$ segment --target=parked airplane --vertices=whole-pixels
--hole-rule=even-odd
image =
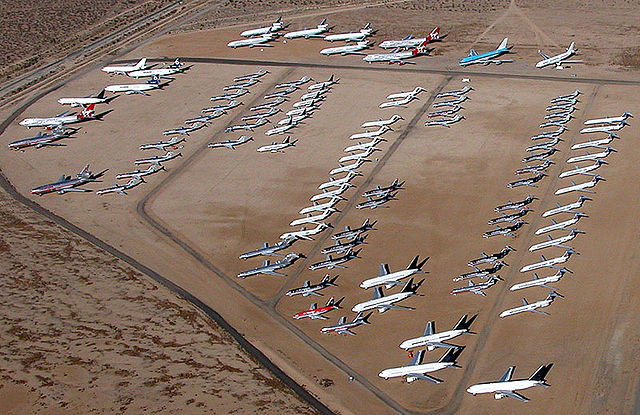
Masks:
[[[580,212],[575,212],[574,217],[571,219],[561,222],[557,222],[551,218],[552,225],[546,226],[538,229],[534,234],[538,235],[555,230],[563,229],[572,225],[578,222],[581,217],[587,217],[589,216]]]
[[[373,299],[355,305],[352,309],[353,312],[361,312],[369,310],[376,309],[381,313],[393,308],[398,309],[411,310],[414,308],[395,305],[396,302],[399,302],[413,296],[420,296],[416,292],[424,280],[420,280],[417,284],[413,284],[413,278],[411,278],[404,286],[401,291],[396,293],[385,296],[382,290],[382,287],[375,287],[374,290]]]
[[[287,276],[284,274],[276,272],[276,270],[282,269],[287,267],[291,265],[298,259],[305,256],[303,254],[289,253],[281,259],[273,263],[268,260],[264,261],[263,265],[257,268],[249,270],[242,272],[237,275],[238,278],[244,278],[255,275],[260,274],[267,274],[277,276]]]
[[[515,284],[510,287],[510,291],[514,291],[531,287],[538,286],[544,287],[554,291],[554,288],[546,284],[554,283],[558,281],[562,278],[565,273],[570,271],[565,268],[561,268],[553,275],[541,278],[535,273],[533,275],[533,279],[525,282]]]
[[[564,95],[561,95],[551,99],[551,102],[554,103],[567,100],[571,100],[575,99],[581,94],[581,90],[576,89],[573,93]]]
[[[19,122],[19,125],[29,128],[34,127],[44,127],[48,129],[58,129],[58,131],[64,129],[67,124],[72,124],[95,120],[102,120],[102,117],[112,111],[112,110],[107,111],[100,114],[95,114],[95,109],[94,111],[95,104],[90,104],[78,114],[75,113],[68,115],[68,111],[57,115],[55,117],[39,118],[27,118]]]
[[[145,77],[154,77],[170,79],[175,79],[170,77],[170,76],[178,73],[182,73],[187,70],[191,68],[191,64],[190,66],[174,68],[169,67],[163,68],[157,68],[138,70],[132,71],[125,74],[130,77],[136,78]]]
[[[470,260],[467,265],[471,267],[474,267],[483,263],[495,263],[504,258],[511,252],[516,250],[509,245],[505,245],[505,246],[501,251],[497,253],[493,253],[492,255],[488,255],[484,252],[481,253],[481,257],[476,259]]]
[[[561,178],[568,177],[574,175],[580,174],[584,174],[593,175],[589,172],[599,168],[603,164],[609,164],[605,161],[600,159],[596,159],[594,163],[590,165],[582,167],[576,167],[572,170],[570,170],[563,172],[558,176]]]
[[[234,82],[243,81],[243,80],[259,78],[265,75],[266,74],[270,73],[269,71],[263,68],[260,68],[257,72],[243,75],[234,78]]]
[[[344,231],[335,234],[330,237],[335,240],[344,239],[350,239],[354,238],[359,235],[370,230],[375,230],[374,226],[378,222],[376,221],[370,222],[370,220],[366,219],[362,226],[353,229],[346,225]]]
[[[305,84],[313,79],[306,75],[304,75],[298,80],[289,81],[281,83],[275,85],[274,89],[285,88],[294,88],[298,89],[301,85]]]
[[[313,116],[309,113],[306,114],[293,116],[291,116],[278,121],[277,125],[287,125],[290,123],[296,124],[308,118],[312,117]]]
[[[295,87],[289,87],[284,89],[275,91],[268,94],[264,95],[263,99],[269,99],[279,97],[284,97],[294,92],[299,88]]]
[[[317,83],[313,84],[308,87],[308,91],[320,90],[325,89],[335,84],[339,83],[340,79],[339,78],[335,79],[333,74],[332,74],[327,81]]]
[[[464,314],[460,319],[453,327],[451,330],[435,333],[435,321],[428,321],[423,336],[406,340],[401,343],[399,347],[405,350],[426,346],[429,351],[435,350],[437,348],[444,348],[453,349],[461,347],[445,342],[464,334],[476,334],[470,331],[470,327],[473,322],[477,318],[477,314],[467,320],[468,315]]]
[[[308,280],[304,283],[302,287],[292,289],[287,292],[286,295],[289,296],[301,295],[305,297],[310,295],[321,296],[323,295],[318,292],[330,286],[338,287],[335,282],[339,276],[332,277],[327,273],[320,282],[315,284],[311,284]]]
[[[358,153],[354,153],[341,157],[338,161],[339,163],[343,163],[348,161],[355,160],[363,158],[367,158],[372,155],[375,151],[381,151],[379,148],[375,147],[368,147],[367,149],[362,152]]]
[[[357,32],[328,35],[324,37],[324,40],[332,42],[335,41],[344,41],[348,42],[352,41],[355,42],[361,41],[374,34],[375,34],[376,30],[371,29],[370,25],[368,22],[364,27]]]
[[[282,256],[282,255],[275,253],[288,248],[291,247],[298,238],[294,237],[290,237],[276,243],[270,246],[268,243],[264,243],[261,247],[255,250],[249,251],[244,253],[239,256],[239,259],[246,259],[251,258],[257,256],[265,255],[274,256]]]
[[[351,170],[343,177],[339,179],[335,179],[332,177],[330,177],[330,180],[318,186],[318,189],[321,190],[332,187],[341,187],[346,184],[348,184],[350,188],[355,186],[349,183],[354,177],[363,175],[359,171]]]
[[[557,137],[565,131],[566,131],[566,128],[567,127],[563,126],[558,129],[559,130],[545,132],[531,137],[531,140],[536,140],[544,138],[546,139],[553,138]]]
[[[286,239],[292,237],[296,237],[300,239],[313,240],[312,236],[316,235],[331,227],[332,228],[331,224],[319,223],[315,228],[309,229],[305,229],[304,227],[297,231],[289,232],[280,235],[280,239]]]
[[[565,52],[559,54],[551,57],[545,54],[540,50],[537,51],[543,59],[543,60],[535,64],[536,68],[542,68],[549,65],[555,65],[555,69],[564,69],[565,65],[569,63],[582,63],[582,60],[571,60],[567,59],[578,52],[575,48],[575,42],[571,42],[571,43]]]
[[[126,74],[133,71],[140,70],[148,68],[146,64],[146,58],[142,58],[136,65],[109,66],[106,66],[101,69],[104,72],[111,74]]]
[[[207,126],[207,124],[205,123],[194,123],[190,126],[186,127],[182,126],[177,128],[163,131],[163,135],[167,135],[180,134],[189,136],[189,132],[195,131]]]
[[[270,26],[264,27],[260,27],[255,29],[251,29],[243,31],[240,35],[244,37],[248,37],[259,36],[280,31],[289,26],[282,23],[282,18],[278,16],[278,19],[273,22]]]
[[[92,192],[92,190],[86,189],[79,189],[78,187],[91,182],[97,182],[97,179],[104,175],[108,168],[94,175],[89,169],[88,163],[75,177],[63,175],[55,182],[37,187],[31,190],[31,194],[40,195],[40,196],[49,193],[56,192],[59,194],[63,194],[69,192]]]
[[[249,93],[249,90],[245,88],[238,88],[233,92],[229,92],[222,94],[217,95],[210,98],[210,101],[214,102],[220,100],[226,100],[230,101],[241,96],[246,94]]]
[[[290,116],[286,124],[275,126],[267,131],[266,130],[264,134],[268,136],[270,135],[277,134],[283,134],[288,131],[296,127],[300,122],[298,121],[294,121],[293,117],[291,116]]]
[[[361,125],[362,128],[379,127],[391,125],[392,124],[399,120],[404,120],[404,118],[399,115],[395,114],[392,117],[386,120],[380,119],[374,121],[370,121],[366,122]]]
[[[456,360],[464,348],[464,347],[448,349],[442,357],[437,362],[427,363],[422,363],[423,358],[425,351],[421,349],[408,366],[386,369],[380,372],[379,376],[386,379],[393,377],[405,377],[407,382],[412,382],[419,379],[426,380],[435,383],[440,383],[444,381],[426,374],[447,368],[461,368],[457,365]]]
[[[536,153],[529,156],[523,158],[521,162],[525,163],[536,160],[544,161],[550,156],[559,151],[559,150],[555,148],[551,148],[546,151],[540,153]]]
[[[259,147],[256,151],[259,152],[284,153],[284,148],[296,146],[297,140],[290,141],[290,136],[287,136],[282,143],[273,142],[269,145]]]
[[[455,295],[466,292],[470,292],[479,295],[486,296],[484,291],[494,285],[499,281],[503,281],[503,279],[496,275],[492,275],[487,281],[480,283],[474,284],[472,280],[469,281],[467,286],[452,289],[450,293],[451,295]]]
[[[319,25],[315,28],[309,28],[311,29],[306,28],[302,30],[289,32],[284,34],[284,38],[289,39],[300,38],[304,37],[306,39],[315,37],[324,38],[322,34],[332,29],[326,23],[326,19],[323,19]]]
[[[602,132],[609,133],[612,131],[617,131],[621,129],[625,126],[630,124],[625,121],[623,121],[617,124],[613,124],[591,127],[584,128],[579,132],[582,134],[596,132]]]
[[[329,208],[333,208],[339,200],[344,200],[344,198],[336,195],[331,198],[330,201],[322,204],[318,204],[315,202],[313,202],[313,205],[304,208],[299,211],[300,214],[305,214],[316,211],[322,211]]]
[[[324,307],[318,307],[316,303],[312,303],[309,309],[297,313],[292,317],[295,319],[301,319],[307,317],[313,319],[329,319],[322,314],[324,314],[336,309],[341,309],[340,303],[345,299],[343,297],[335,303],[332,296]]]
[[[466,94],[455,99],[446,101],[437,102],[431,105],[435,108],[446,106],[450,106],[455,107],[459,106],[459,104],[465,101],[470,98]]]
[[[351,54],[360,55],[364,55],[366,54],[360,51],[370,48],[372,46],[372,42],[365,40],[359,41],[356,44],[337,47],[327,48],[321,50],[319,54],[328,55],[326,56],[340,54],[341,56],[345,56]]]
[[[123,92],[127,95],[135,94],[148,95],[145,91],[148,91],[156,89],[162,89],[171,82],[169,81],[160,83],[158,77],[153,77],[144,83],[132,84],[124,84],[110,85],[105,87],[104,89],[109,92],[116,93]]]
[[[447,91],[440,93],[436,95],[436,98],[451,97],[459,97],[463,95],[472,90],[474,88],[468,85],[458,90]]]
[[[447,117],[451,117],[457,113],[459,111],[464,108],[460,105],[454,105],[449,109],[436,111],[427,113],[427,116],[431,118],[436,117],[446,116]]]
[[[255,113],[251,115],[244,116],[240,119],[243,121],[246,121],[254,119],[265,118],[267,118],[278,113],[282,111],[280,108],[271,107],[268,111],[263,112]]]
[[[180,156],[181,158],[182,154],[180,153],[175,153],[170,151],[165,154],[166,155],[160,156],[155,156],[147,158],[135,160],[133,164],[139,165],[137,164],[161,163],[175,158]]]
[[[353,134],[348,138],[352,140],[364,138],[372,138],[380,136],[389,131],[393,131],[392,128],[386,125],[384,125],[380,127],[379,126],[378,130],[370,131],[367,130],[366,132]]]
[[[458,114],[457,113],[454,117],[441,119],[439,120],[429,121],[425,123],[425,126],[434,126],[438,125],[443,126],[450,128],[450,125],[460,121],[463,119],[465,119],[464,115]]]
[[[499,212],[506,210],[516,209],[520,209],[528,205],[538,198],[532,195],[528,195],[526,198],[520,201],[513,202],[509,200],[507,204],[500,205],[494,208],[494,211]]]
[[[101,195],[109,193],[117,193],[123,195],[127,195],[126,190],[130,189],[144,182],[144,178],[138,176],[136,177],[132,177],[126,184],[122,185],[115,185],[111,187],[98,190],[96,192],[97,195]]]
[[[513,233],[528,222],[522,221],[518,221],[513,225],[503,228],[496,226],[496,229],[483,233],[482,237],[487,238],[499,235],[510,236],[515,238],[517,236]]]
[[[340,254],[348,251],[362,244],[366,244],[365,240],[367,235],[363,236],[358,236],[348,241],[342,243],[337,241],[332,245],[322,249],[320,253],[324,255],[333,254]]]
[[[503,63],[512,62],[514,61],[511,59],[495,59],[498,57],[506,53],[510,52],[512,47],[507,46],[508,42],[508,38],[505,38],[496,49],[482,54],[479,54],[473,49],[470,50],[469,55],[461,59],[458,63],[462,66],[466,66],[472,64],[481,63],[484,65],[489,65],[490,63],[494,63],[498,65]]]
[[[269,33],[255,37],[251,37],[251,38],[232,41],[226,44],[229,47],[234,48],[247,46],[251,48],[258,46],[263,47],[270,47],[274,46],[268,43],[269,42],[275,40],[277,36],[270,33]]]
[[[573,117],[574,118],[572,114],[565,116],[562,118],[551,120],[549,120],[539,125],[539,128],[544,128],[552,126],[556,126],[559,127],[569,122]]]
[[[393,286],[402,284],[400,281],[416,274],[427,273],[421,269],[429,259],[427,256],[423,261],[419,262],[419,257],[417,254],[406,268],[406,269],[391,273],[387,263],[380,264],[379,276],[373,278],[367,279],[361,282],[360,287],[366,289],[378,286],[383,285],[387,288],[391,288]]]
[[[361,258],[357,256],[362,249],[354,250],[350,249],[345,254],[339,257],[334,258],[330,255],[327,255],[326,260],[317,263],[311,264],[308,268],[311,270],[315,270],[323,268],[331,269],[336,268],[341,268],[345,269],[348,267],[340,265],[356,258]]]
[[[318,104],[320,104],[325,98],[321,96],[313,99],[309,99],[297,102],[292,105],[295,109],[313,108],[314,110],[318,108]]]
[[[604,178],[598,175],[594,175],[591,181],[586,182],[578,184],[572,181],[572,185],[567,187],[558,189],[553,193],[557,195],[567,193],[573,191],[577,191],[593,193],[594,192],[586,189],[593,187],[600,181],[606,181]]]
[[[546,160],[542,163],[537,165],[530,166],[528,165],[523,168],[515,170],[514,174],[518,175],[523,174],[534,173],[538,173],[542,172],[548,168],[553,164],[555,164],[550,160]]]
[[[506,222],[510,222],[514,223],[515,222],[522,217],[534,210],[526,208],[514,213],[507,215],[503,213],[498,217],[488,220],[487,224],[491,225]]]
[[[543,308],[549,306],[554,300],[556,296],[564,297],[555,291],[551,291],[549,295],[545,299],[532,303],[528,303],[524,297],[523,300],[523,305],[515,308],[505,310],[499,315],[501,318],[524,312],[532,312],[545,315],[550,315],[547,313],[536,309]]]
[[[466,280],[471,278],[478,277],[487,279],[491,275],[496,273],[501,270],[505,266],[509,266],[504,261],[499,260],[493,262],[493,266],[489,268],[481,269],[474,266],[474,271],[469,272],[461,274],[457,277],[453,278],[453,281],[457,282],[458,281]]]
[[[209,123],[214,119],[226,114],[226,112],[221,110],[222,111],[215,111],[214,113],[207,115],[201,115],[194,117],[185,120],[185,124],[205,123]]]
[[[411,91],[395,93],[391,94],[386,97],[387,100],[404,99],[408,97],[415,97],[420,93],[426,91],[426,89],[422,87],[418,86]]]
[[[386,208],[385,204],[392,200],[398,200],[394,197],[397,195],[397,192],[390,192],[376,198],[369,198],[367,200],[356,205],[356,209],[367,209],[365,208],[374,209],[380,207]]]
[[[537,144],[525,148],[525,151],[530,152],[544,150],[549,150],[554,147],[562,141],[562,139],[558,137],[555,137],[545,142],[541,142]]]
[[[363,192],[362,196],[366,198],[379,197],[389,193],[404,189],[403,186],[406,182],[399,182],[399,179],[395,179],[389,186],[382,187],[378,185],[373,189]]]
[[[254,124],[247,123],[245,122],[244,124],[232,125],[225,128],[224,132],[231,132],[239,130],[252,131],[253,131],[254,125]],[[266,119],[262,118],[263,119],[259,119],[255,122],[257,123],[256,127],[266,124],[268,122]]]
[[[568,100],[565,102],[555,103],[544,108],[548,111],[556,110],[571,111],[575,110],[575,106],[579,101],[577,98],[575,99]]]
[[[27,147],[33,146],[36,148],[40,148],[46,146],[64,146],[66,145],[56,141],[69,137],[74,131],[69,132],[55,128],[52,132],[46,133],[38,132],[35,136],[15,141],[8,144],[9,149],[20,150]]]
[[[481,393],[494,393],[495,399],[501,399],[505,397],[510,397],[525,402],[530,399],[515,391],[537,386],[549,387],[545,379],[546,376],[553,365],[551,362],[550,364],[541,366],[527,379],[511,380],[516,366],[510,366],[500,379],[496,382],[482,383],[470,386],[466,391],[474,395]]]
[[[241,145],[250,141],[253,141],[253,138],[248,136],[243,135],[237,139],[233,140],[228,140],[217,142],[210,143],[207,147],[211,148],[215,148],[224,147],[235,151],[235,146]]]
[[[546,241],[532,245],[528,250],[532,252],[536,250],[542,249],[553,246],[565,248],[571,248],[561,244],[568,242],[572,240],[576,237],[578,233],[586,233],[575,228],[571,229],[570,233],[567,235],[559,238],[553,239],[548,235]]]
[[[331,175],[348,172],[349,171],[355,170],[362,166],[365,162],[371,162],[371,160],[367,159],[359,158],[351,164],[346,165],[340,164],[340,167],[335,168],[330,171],[328,175]]]
[[[398,48],[405,49],[414,48],[425,42],[429,43],[443,39],[447,35],[440,35],[440,28],[436,27],[431,31],[427,37],[423,38],[413,38],[412,35],[409,35],[404,38],[400,40],[392,40],[384,41],[378,46],[384,49],[394,49]]]
[[[574,209],[578,209],[582,207],[584,201],[591,201],[592,199],[588,197],[581,195],[576,202],[572,203],[562,206],[558,203],[556,203],[557,208],[550,209],[544,212],[541,216],[546,217],[565,212],[573,212]]]
[[[103,89],[100,93],[96,94],[92,94],[84,97],[76,97],[62,98],[58,99],[58,102],[63,105],[71,105],[71,107],[86,106],[93,104],[108,103],[116,97],[104,98],[105,90]]]
[[[317,89],[312,92],[308,92],[302,95],[300,98],[301,101],[307,101],[305,100],[315,99],[319,98],[328,92],[331,91],[331,87],[327,87],[322,89]],[[318,108],[312,108],[309,110],[313,110]],[[302,110],[297,110],[300,111]]]
[[[620,123],[624,121],[629,117],[633,118],[633,114],[628,112],[624,112],[621,116],[610,117],[606,117],[597,119],[591,119],[584,122],[585,125],[606,124],[616,124]]]
[[[155,149],[166,151],[166,147],[181,148],[177,145],[185,141],[185,138],[177,136],[173,136],[170,140],[166,141],[161,141],[148,144],[144,144],[138,147],[140,150]]]
[[[343,193],[349,188],[353,186],[348,183],[344,183],[335,189],[330,191],[323,190],[323,192],[315,195],[310,198],[310,201],[314,202],[318,200],[330,198],[331,199],[338,197]]]
[[[543,178],[547,176],[547,174],[543,172],[539,172],[541,173],[538,173],[534,176],[529,178],[517,180],[509,183],[505,187],[512,188],[523,186],[526,186],[537,187],[536,183],[543,179]]]
[[[289,225],[294,226],[302,225],[310,223],[317,224],[322,222],[328,218],[328,217],[339,210],[332,208],[328,208],[315,215],[307,214],[305,217],[293,220]]]
[[[165,170],[165,168],[157,162],[149,164],[151,165],[145,170],[135,170],[132,172],[123,173],[116,175],[116,179],[132,178],[137,177],[141,177],[153,174],[161,170]]]
[[[373,313],[372,312],[364,316],[363,317],[363,313],[358,313],[352,322],[347,322],[345,316],[341,317],[338,322],[338,324],[324,327],[321,330],[322,333],[335,333],[343,335],[353,335],[357,334],[350,330],[364,324],[371,324],[368,320]]]
[[[205,108],[201,110],[202,113],[226,111],[234,108],[240,105],[244,105],[241,101],[231,100],[228,104],[222,105],[218,105]],[[254,109],[250,109],[251,112]]]
[[[567,247],[565,253],[561,256],[549,259],[546,259],[542,254],[540,257],[542,261],[525,266],[520,269],[522,273],[541,268],[549,267],[558,269],[554,266],[557,264],[565,263],[574,253],[579,255],[580,254]]]
[[[389,64],[397,63],[401,66],[408,63],[415,64],[407,59],[415,57],[429,54],[433,49],[426,46],[428,42],[425,41],[415,48],[407,51],[400,51],[399,47],[388,53],[374,54],[370,54],[363,57],[364,61],[370,64],[374,62],[386,62]]]
[[[618,134],[613,133],[609,133],[608,137],[603,139],[595,140],[587,139],[589,141],[575,144],[570,148],[573,150],[589,147],[601,148],[612,142],[615,138],[619,138]]]
[[[604,151],[597,153],[588,153],[584,155],[572,157],[567,160],[567,163],[574,163],[583,161],[594,160],[598,160],[602,158],[606,158],[612,152],[617,152],[617,150],[611,147],[603,147]]]
[[[350,152],[359,151],[373,149],[376,151],[380,149],[375,146],[383,141],[387,141],[386,139],[379,137],[374,137],[371,141],[363,143],[358,142],[357,144],[350,146],[346,147],[343,151],[348,153]]]

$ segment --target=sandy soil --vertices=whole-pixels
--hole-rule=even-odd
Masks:
[[[293,134],[301,142],[285,155],[257,154],[254,148],[274,140],[256,130],[254,142],[234,151],[199,149],[209,141],[239,136],[220,132],[276,82],[308,74],[320,80],[331,75],[332,70],[275,68],[244,100],[245,106],[190,137],[182,151],[185,157],[168,166],[178,172],[146,203],[149,214],[168,230],[163,234],[148,227],[136,213],[136,204],[167,175],[161,173],[126,197],[99,197],[92,195],[52,195],[37,201],[139,259],[210,304],[324,402],[344,413],[393,413],[379,398],[390,397],[408,410],[430,413],[494,413],[499,408],[511,413],[522,408],[521,402],[495,401],[489,396],[473,397],[463,392],[469,384],[497,379],[508,365],[518,365],[518,376],[527,377],[540,363],[556,363],[548,379],[553,388],[526,391],[528,413],[547,413],[550,406],[559,413],[629,413],[635,406],[638,341],[632,270],[637,268],[635,227],[638,185],[626,179],[638,161],[633,145],[639,133],[633,126],[625,128],[608,165],[601,170],[607,181],[599,184],[593,199],[583,210],[591,216],[579,222],[584,234],[573,245],[580,254],[567,265],[575,272],[556,285],[566,298],[557,300],[549,310],[551,316],[522,315],[500,320],[496,314],[522,301],[507,287],[526,278],[517,269],[537,259],[526,248],[541,239],[532,233],[546,222],[538,215],[555,204],[572,202],[575,196],[555,197],[552,192],[569,181],[555,178],[564,168],[570,145],[585,138],[576,134],[583,119],[629,111],[637,114],[637,87],[585,84],[555,80],[543,81],[483,77],[474,71],[493,71],[511,74],[558,73],[552,70],[534,72],[536,41],[512,65],[468,70],[474,90],[465,106],[466,120],[450,129],[424,128],[424,115],[399,145],[394,142],[440,84],[451,90],[461,86],[459,75],[448,80],[443,76],[403,71],[372,72],[349,69],[334,71],[341,80],[313,118]],[[291,321],[290,315],[309,306],[309,299],[275,298],[284,281],[267,276],[236,282],[234,274],[259,262],[240,263],[236,255],[265,241],[274,242],[334,166],[352,132],[365,120],[388,116],[395,111],[376,108],[385,95],[420,85],[430,90],[418,101],[399,112],[408,120],[398,125],[382,148],[396,150],[384,166],[366,165],[362,171],[375,174],[353,182],[385,185],[396,177],[407,180],[406,188],[387,209],[363,212],[348,208],[331,220],[339,227],[359,224],[367,217],[379,220],[359,258],[340,271],[339,287],[327,290],[326,296],[346,297],[343,311],[331,314],[332,321],[369,296],[356,284],[377,272],[379,262],[388,262],[393,270],[405,266],[415,254],[431,256],[421,297],[407,301],[416,311],[395,310],[372,317],[372,327],[361,327],[354,338],[320,336],[321,321]],[[70,173],[90,161],[95,169],[109,168],[107,186],[115,173],[130,169],[139,144],[158,139],[160,131],[177,125],[200,109],[234,77],[258,67],[199,64],[164,91],[148,97],[119,97],[103,123],[88,123],[66,148],[0,153],[3,169],[22,193],[65,172]],[[439,329],[448,329],[463,313],[479,313],[476,336],[455,340],[467,346],[460,358],[462,370],[437,373],[446,382],[438,385],[378,379],[379,370],[407,362],[406,354],[397,347],[401,340],[421,333],[426,320],[435,320]],[[549,99],[578,87],[585,93],[550,175],[537,189],[506,189],[540,123]],[[315,62],[329,61],[310,54],[324,46],[322,41],[294,42],[272,48],[230,51],[223,44],[237,36],[237,29],[168,36],[127,56],[211,56]],[[509,267],[501,275],[506,281],[490,289],[487,298],[469,295],[449,296],[453,277],[467,270],[466,262],[481,252],[497,251],[507,242],[519,250],[508,258]],[[486,21],[441,55],[418,63],[417,67],[448,68],[477,39],[490,45],[516,30],[522,39],[533,28],[509,20],[523,11],[514,7],[476,13]],[[527,220],[532,223],[514,239],[481,239],[496,204],[524,197],[529,191],[540,197]],[[23,116],[56,113],[57,96],[79,94],[111,81],[105,75],[92,73],[34,104]],[[591,53],[598,65],[574,66],[570,72],[582,77],[632,78],[628,72]],[[295,287],[307,279],[317,280],[324,274],[303,269],[320,258],[317,254],[293,266],[285,283]],[[25,133],[13,124],[2,137],[5,144]],[[322,246],[300,241],[293,249],[307,254]],[[545,296],[546,289],[522,293],[531,301]],[[359,56],[330,60],[357,64]],[[526,11],[524,21],[538,19],[535,12]],[[362,188],[348,193],[354,203]],[[348,383],[344,365],[357,381]],[[166,238],[169,231],[183,246]],[[431,352],[427,358],[436,360],[441,352]],[[188,255],[185,246],[200,257]]]

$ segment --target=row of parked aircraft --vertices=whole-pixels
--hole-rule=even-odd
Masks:
[[[436,95],[436,99],[446,99],[443,101],[438,101],[433,104],[434,108],[450,107],[446,109],[440,109],[428,113],[427,115],[431,120],[426,122],[424,126],[443,126],[448,128],[452,125],[464,119],[464,115],[460,114],[459,111],[464,108],[460,104],[469,98],[466,94],[473,89],[471,86],[467,85],[466,86],[457,90],[451,90],[440,93]]]

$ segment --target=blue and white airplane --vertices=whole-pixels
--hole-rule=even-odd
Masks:
[[[502,63],[509,62],[513,62],[513,59],[494,59],[503,54],[510,52],[511,48],[507,46],[508,38],[505,38],[495,50],[481,54],[479,54],[473,49],[470,50],[469,55],[461,59],[458,63],[462,66],[465,66],[478,63],[482,63],[484,65],[489,65],[490,63],[494,63],[498,65]]]

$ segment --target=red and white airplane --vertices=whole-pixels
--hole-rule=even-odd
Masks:
[[[375,54],[370,54],[363,57],[364,61],[369,63],[378,62],[386,62],[390,64],[398,63],[400,66],[409,63],[415,63],[407,60],[407,59],[423,55],[428,55],[433,48],[427,48],[427,41],[425,41],[416,47],[410,50],[402,51],[398,47],[389,53]]]
[[[69,124],[73,124],[96,119],[100,120],[106,113],[111,112],[111,110],[95,115],[95,104],[89,105],[78,114],[67,115],[68,111],[54,117],[40,118],[27,118],[19,122],[20,125],[28,128],[35,127],[44,127],[48,129],[53,129]]]
[[[312,303],[309,309],[294,314],[293,319],[300,319],[307,317],[313,319],[326,319],[328,318],[322,315],[336,309],[341,308],[340,303],[344,300],[344,296],[336,302],[332,296],[324,307],[318,307],[316,303]]]
[[[427,37],[423,38],[413,38],[412,35],[409,35],[404,38],[400,40],[390,40],[384,41],[378,45],[384,49],[389,49],[404,48],[402,49],[414,48],[425,42],[429,43],[440,40],[447,35],[440,36],[440,27],[435,27]]]

